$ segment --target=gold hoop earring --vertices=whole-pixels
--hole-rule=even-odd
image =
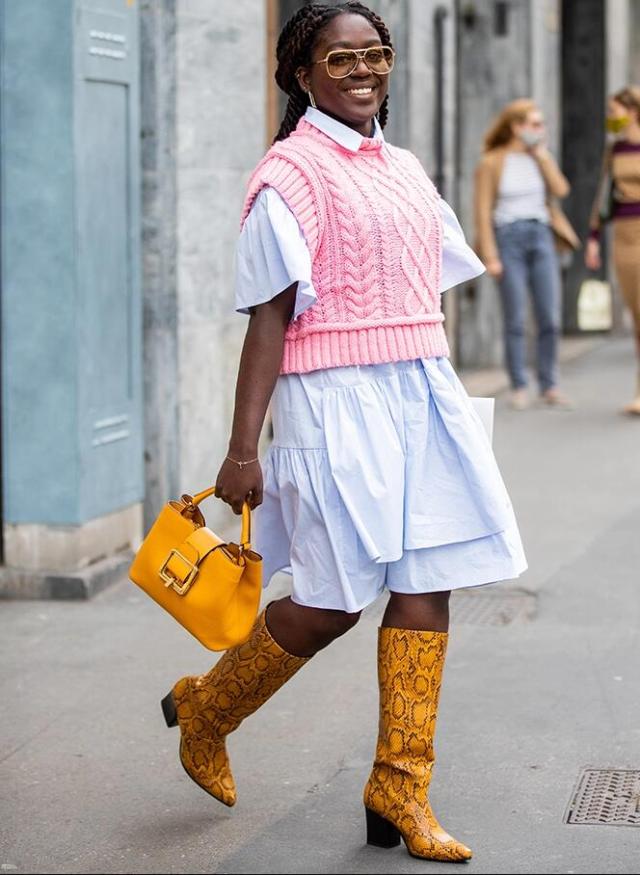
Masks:
[[[317,108],[317,105],[312,92],[309,90],[308,92],[310,103],[313,108]]]

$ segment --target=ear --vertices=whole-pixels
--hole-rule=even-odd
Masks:
[[[303,91],[307,92],[311,89],[311,85],[310,76],[308,68],[303,67],[299,67],[296,71],[296,77],[300,86]]]

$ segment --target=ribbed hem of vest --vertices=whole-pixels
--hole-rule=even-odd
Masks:
[[[352,330],[312,332],[301,339],[285,339],[281,374],[304,373],[326,368],[359,365],[378,364],[422,358],[449,356],[449,348],[442,322],[394,326],[377,326]]]

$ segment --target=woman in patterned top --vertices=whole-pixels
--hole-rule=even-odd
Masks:
[[[637,355],[637,387],[635,397],[623,410],[630,415],[640,416],[640,87],[626,87],[609,98],[607,130],[617,138],[605,150],[600,181],[590,220],[590,233],[585,256],[586,265],[591,270],[599,270],[601,265],[600,242],[603,209],[613,224],[613,260],[618,283],[625,303],[632,315]],[[607,191],[610,191],[610,203],[603,204]]]

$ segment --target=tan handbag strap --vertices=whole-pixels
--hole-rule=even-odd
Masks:
[[[250,549],[251,545],[251,512],[248,504],[245,501],[242,511],[242,521],[240,545],[243,550]],[[193,496],[192,502],[196,507],[205,499],[215,494],[215,485],[200,492]]]

